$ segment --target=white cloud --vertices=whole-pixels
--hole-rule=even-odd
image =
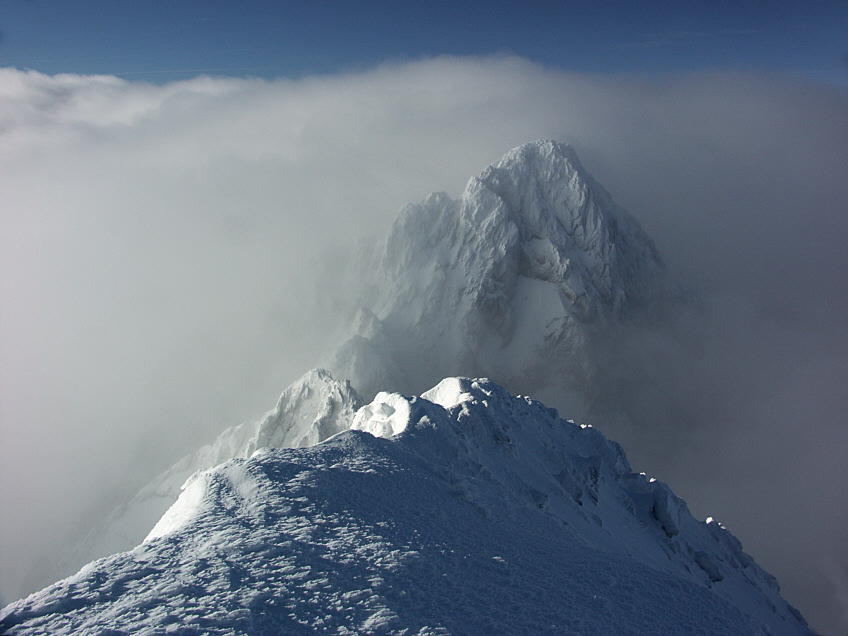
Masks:
[[[66,523],[73,510],[94,504],[96,493],[137,478],[230,424],[270,409],[283,386],[319,360],[335,318],[315,313],[316,297],[340,292],[324,263],[342,256],[355,240],[381,237],[401,206],[437,189],[457,197],[468,178],[511,147],[535,138],[555,137],[573,144],[591,173],[643,222],[679,276],[700,286],[715,322],[710,347],[675,375],[693,382],[645,391],[659,412],[700,413],[715,424],[685,422],[688,443],[626,446],[645,469],[657,471],[703,515],[711,513],[729,525],[821,630],[847,628],[817,561],[848,564],[841,537],[847,529],[844,461],[848,296],[845,291],[848,184],[848,98],[843,92],[775,77],[713,73],[668,78],[598,77],[562,73],[511,57],[440,59],[383,66],[358,74],[274,81],[201,78],[160,86],[102,77],[56,76],[0,69],[0,245],[2,302],[0,433],[2,594],[9,601],[31,559],[50,554],[66,539]]]

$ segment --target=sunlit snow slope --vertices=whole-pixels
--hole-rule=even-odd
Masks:
[[[213,467],[231,458],[248,457],[257,449],[262,447],[283,448],[310,446],[348,428],[352,416],[361,405],[361,398],[347,381],[336,381],[326,370],[316,369],[308,372],[282,392],[275,408],[260,419],[243,423],[225,430],[211,443],[184,457],[173,466],[157,476],[137,493],[117,508],[102,522],[94,523],[85,537],[64,555],[63,561],[56,569],[62,571],[62,576],[94,559],[131,548],[141,542],[148,531],[179,496],[182,484],[194,473]]]
[[[13,634],[179,633],[184,634],[276,634],[320,630],[335,633],[462,633],[807,634],[803,619],[781,599],[776,583],[743,552],[737,540],[716,522],[697,522],[665,485],[632,472],[621,448],[596,431],[559,419],[556,412],[528,398],[514,397],[490,381],[451,378],[416,399],[384,392],[343,422],[351,428],[314,447],[282,450],[263,449],[192,476],[178,499],[138,548],[91,563],[77,574],[2,610],[0,630]]]

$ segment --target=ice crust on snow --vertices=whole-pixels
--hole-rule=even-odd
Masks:
[[[632,471],[621,448],[596,430],[560,419],[557,412],[530,398],[514,397],[491,381],[451,377],[418,398],[384,392],[346,421],[359,426],[309,448],[261,450],[248,458],[236,458],[195,476],[143,545],[87,565],[80,572],[1,610],[0,629],[9,634],[94,634],[109,633],[268,634],[325,631],[336,633],[578,633],[809,634],[803,619],[780,596],[775,580],[759,568],[721,524],[695,521],[684,503],[663,484]]]

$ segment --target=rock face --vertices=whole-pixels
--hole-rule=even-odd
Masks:
[[[471,180],[458,202],[443,194],[430,194],[422,203],[404,208],[368,270],[374,273],[349,337],[328,365],[338,377],[348,377],[363,394],[371,397],[379,386],[410,392],[420,391],[447,374],[484,375],[497,378],[512,389],[535,393],[548,388],[560,391],[582,391],[590,386],[598,362],[592,348],[618,326],[661,311],[673,295],[665,281],[664,266],[652,241],[629,214],[614,203],[606,191],[585,172],[571,147],[552,141],[538,141],[516,148]]]
[[[0,631],[11,634],[166,633],[175,627],[187,634],[270,634],[324,631],[335,633],[518,633],[809,634],[803,619],[780,596],[775,580],[759,568],[720,523],[692,519],[685,504],[661,483],[632,472],[621,448],[596,430],[559,419],[557,412],[532,399],[513,396],[490,381],[451,377],[418,398],[380,392],[372,403],[336,419],[338,426],[352,429],[310,448],[277,450],[265,448],[192,476],[177,500],[138,548],[91,563],[76,574],[0,611]]]

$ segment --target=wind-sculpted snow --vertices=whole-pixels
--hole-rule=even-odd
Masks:
[[[632,472],[621,448],[593,429],[568,422],[537,401],[512,396],[491,381],[451,378],[416,399],[385,392],[347,421],[356,427],[308,449],[257,449],[250,458],[232,459],[191,479],[180,498],[142,545],[90,564],[77,574],[5,608],[0,615],[0,629],[11,634],[179,633],[184,634],[279,634],[303,632],[437,634],[460,633],[561,634],[618,633],[647,634],[808,634],[802,618],[781,599],[775,581],[743,553],[737,540],[716,522],[698,522],[665,485]]]
[[[313,445],[347,428],[353,415],[361,405],[361,399],[349,383],[334,380],[326,370],[318,369],[309,372],[283,391],[275,408],[259,420],[243,423],[225,430],[210,444],[200,447],[195,453],[184,457],[172,467],[158,476],[120,507],[103,523],[95,526],[73,552],[66,556],[65,572],[69,572],[92,559],[128,549],[139,543],[156,522],[178,497],[182,486],[193,474],[237,457],[249,457],[256,449],[267,447],[278,448],[301,447]]]
[[[653,243],[636,222],[586,173],[570,146],[551,141],[540,141],[517,147],[470,181],[458,202],[441,193],[432,194],[419,204],[405,207],[367,269],[372,281],[347,342],[341,346],[329,366],[338,376],[348,378],[367,396],[387,386],[415,393],[448,374],[487,375],[512,386],[535,390],[554,383],[558,390],[582,391],[600,363],[589,349],[618,324],[650,313],[655,317],[674,296],[664,279],[664,266]]]

